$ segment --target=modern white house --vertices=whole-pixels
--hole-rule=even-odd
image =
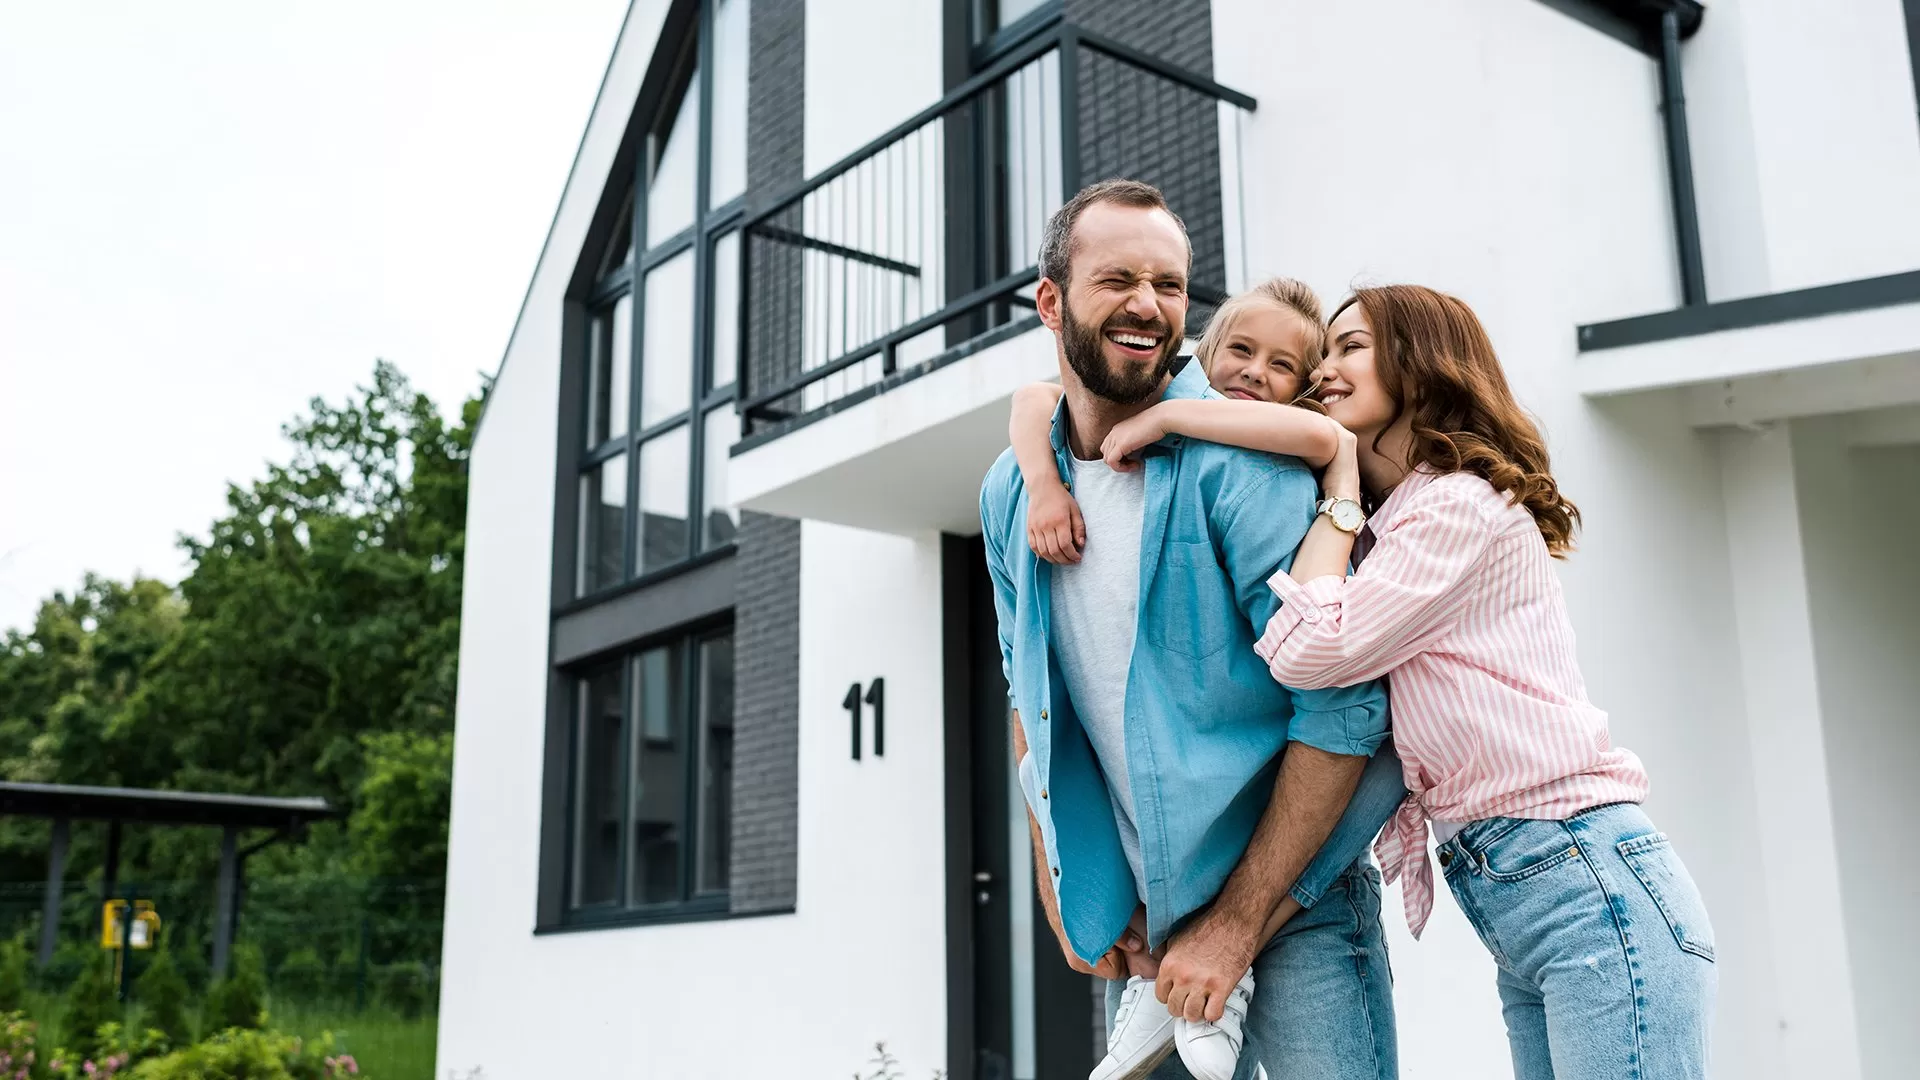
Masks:
[[[1714,1051],[1718,1077],[1895,1080],[1920,1069],[1920,553],[1920,0],[840,0],[635,0],[623,26],[479,431],[473,459],[437,1073],[492,1079],[848,1077],[884,1042],[910,1078],[1071,1080],[1093,1065],[1103,1023],[1091,981],[1068,970],[1036,909],[976,517],[979,479],[1003,447],[1010,392],[1055,372],[1054,343],[1030,310],[1040,223],[1081,183],[1123,174],[1160,184],[1190,228],[1195,254],[1193,335],[1215,300],[1272,273],[1301,277],[1334,303],[1354,282],[1418,282],[1457,293],[1482,315],[1586,522],[1580,550],[1561,570],[1592,695],[1654,777],[1650,805],[1708,898],[1721,973]],[[1386,898],[1404,1077],[1469,1080],[1510,1075],[1491,959],[1445,896],[1421,942],[1409,939],[1394,890]]]

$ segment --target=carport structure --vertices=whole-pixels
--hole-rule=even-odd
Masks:
[[[111,899],[116,891],[122,823],[169,826],[221,828],[222,836],[215,903],[212,969],[216,975],[224,973],[231,948],[246,857],[274,841],[299,835],[311,823],[337,816],[337,811],[322,797],[281,797],[49,784],[0,782],[0,814],[51,819],[52,829],[38,958],[43,967],[53,959],[72,821],[106,821],[108,832],[103,879],[103,895]],[[243,850],[238,847],[241,830],[272,830],[272,834]]]

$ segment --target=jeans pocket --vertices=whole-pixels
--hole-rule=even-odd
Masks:
[[[1677,943],[1681,949],[1710,961],[1715,961],[1713,932],[1703,901],[1695,884],[1664,833],[1654,833],[1620,842],[1617,847],[1621,857],[1639,880],[1668,924]]]
[[[1490,880],[1498,882],[1516,882],[1544,873],[1580,856],[1580,851],[1564,824],[1558,821],[1540,820],[1525,820],[1492,833],[1478,848],[1476,854],[1482,873]]]

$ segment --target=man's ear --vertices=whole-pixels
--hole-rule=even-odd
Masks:
[[[1061,308],[1063,297],[1061,289],[1052,279],[1043,277],[1038,282],[1036,293],[1036,310],[1043,323],[1048,329],[1058,332],[1062,327]]]

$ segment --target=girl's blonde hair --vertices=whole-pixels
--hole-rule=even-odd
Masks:
[[[1196,358],[1210,377],[1213,354],[1224,342],[1238,318],[1250,308],[1263,303],[1276,305],[1299,316],[1308,329],[1308,355],[1302,358],[1306,367],[1301,373],[1303,393],[1312,383],[1312,374],[1324,357],[1326,346],[1326,324],[1319,299],[1311,288],[1297,279],[1278,277],[1261,282],[1229,298],[1221,304],[1209,322],[1196,349]]]

